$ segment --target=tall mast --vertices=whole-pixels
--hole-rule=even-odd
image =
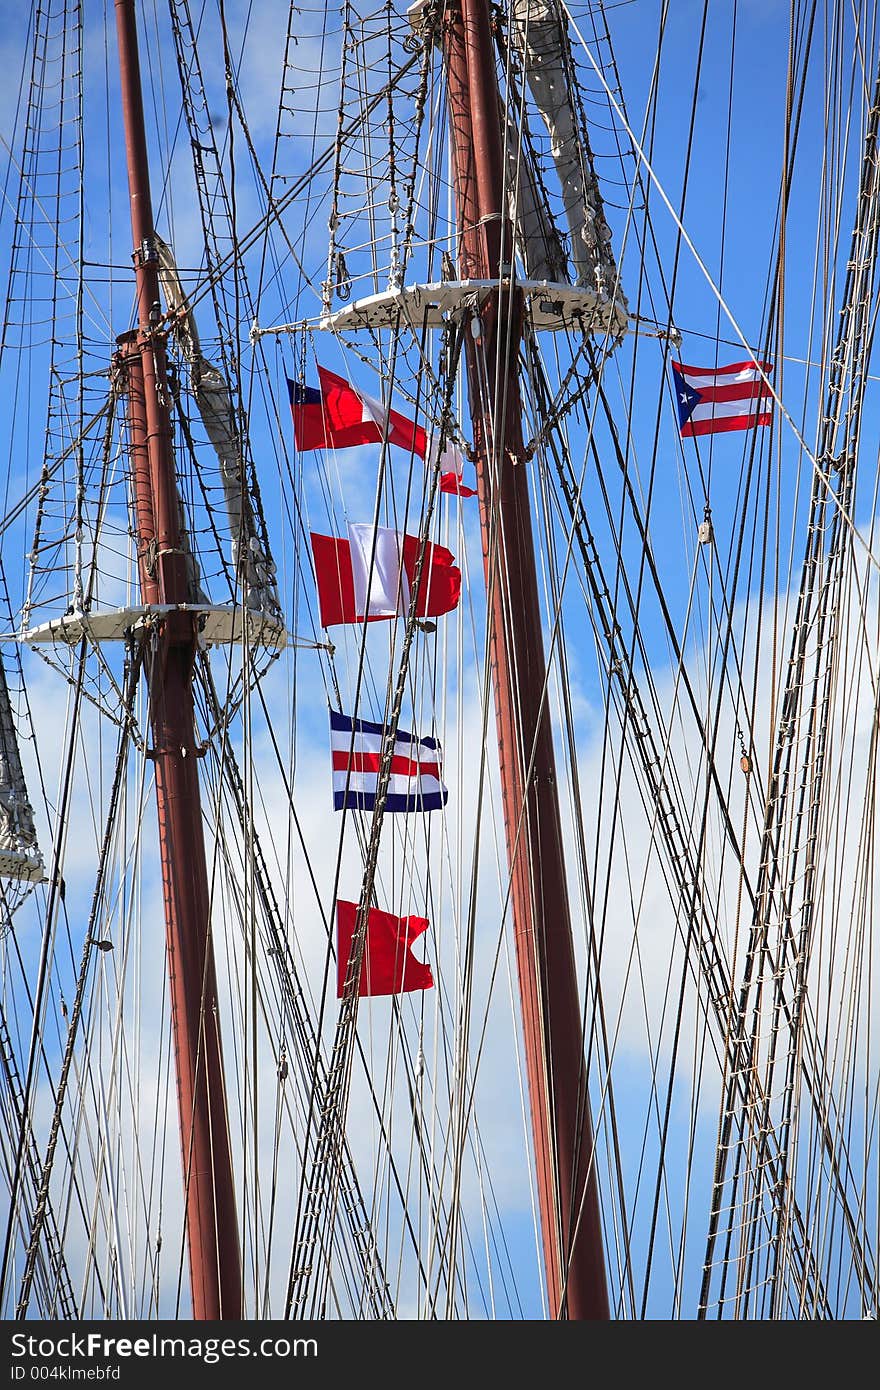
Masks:
[[[193,1314],[199,1320],[238,1319],[242,1314],[241,1264],[223,1075],[215,969],[209,917],[209,896],[199,788],[193,690],[196,632],[194,615],[178,608],[162,618],[145,637],[172,1018],[177,1077]],[[115,0],[138,306],[138,330],[120,338],[122,364],[127,380],[134,498],[143,602],[177,606],[187,602],[187,564],[180,537],[180,507],[172,446],[164,335],[159,329],[159,280],[150,191],[134,0]]]
[[[465,345],[476,456],[507,852],[547,1286],[552,1318],[607,1319],[609,1308],[583,1046],[583,1034],[566,883],[532,531],[518,379],[522,303],[510,280],[514,236],[504,211],[503,160],[499,98],[487,0],[449,0],[444,21],[461,278],[501,281],[466,330]]]

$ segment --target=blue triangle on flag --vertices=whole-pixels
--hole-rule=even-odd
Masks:
[[[694,410],[703,397],[700,392],[688,384],[673,365],[673,373],[680,430],[689,422]]]

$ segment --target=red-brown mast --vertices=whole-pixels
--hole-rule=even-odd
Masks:
[[[192,677],[197,642],[193,614],[171,612],[146,639],[167,947],[185,1189],[186,1219],[194,1318],[201,1320],[238,1319],[242,1314],[241,1265],[225,1097],[214,960],[209,923],[209,897],[199,788]],[[121,337],[122,361],[127,377],[135,517],[137,521],[142,598],[145,603],[185,604],[188,596],[186,556],[180,544],[180,510],[171,437],[164,333],[159,331],[159,279],[152,216],[134,0],[115,0],[138,305],[138,331]]]
[[[465,346],[476,454],[505,826],[546,1274],[551,1317],[573,1319],[606,1319],[609,1309],[585,1070],[581,1017],[567,893],[550,719],[545,689],[546,672],[522,433],[518,373],[522,300],[515,290],[494,291],[466,333]],[[487,0],[451,0],[445,9],[444,41],[448,78],[454,181],[460,234],[459,271],[462,278],[505,279],[513,258],[513,235],[505,211],[499,98]]]

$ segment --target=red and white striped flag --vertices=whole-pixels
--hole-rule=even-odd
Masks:
[[[760,370],[769,375],[773,364],[751,360],[715,368],[700,368],[672,362],[672,366],[681,437],[739,430],[771,424],[772,414],[772,396]]]

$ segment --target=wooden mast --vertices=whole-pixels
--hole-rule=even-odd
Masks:
[[[444,46],[448,78],[454,183],[458,218],[460,277],[501,281],[465,330],[465,347],[476,456],[506,839],[547,1287],[552,1318],[607,1319],[609,1308],[583,1048],[583,1033],[567,893],[533,543],[518,377],[522,303],[509,281],[514,237],[505,212],[500,106],[487,0],[451,0],[444,11]]]
[[[194,615],[179,610],[169,614],[145,636],[169,975],[185,1191],[185,1205],[194,1319],[239,1319],[242,1314],[241,1265],[224,1084],[195,733],[193,682],[196,636]],[[160,330],[158,263],[152,215],[134,0],[115,0],[138,306],[138,330],[121,338],[121,361],[127,380],[134,499],[143,603],[186,604],[188,563],[180,539],[180,509],[172,445],[164,334]]]

